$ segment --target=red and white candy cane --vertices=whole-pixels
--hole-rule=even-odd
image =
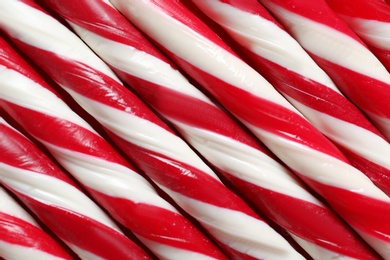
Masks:
[[[268,0],[261,0],[260,2],[265,5],[286,29],[300,44],[311,56],[316,62],[332,79],[338,88],[368,116],[389,141],[390,139],[390,98],[390,74],[370,50],[366,46],[362,41],[330,8],[324,0],[316,0],[308,2],[299,0],[290,1]]]
[[[363,0],[355,1],[352,5],[351,2],[340,0],[336,1],[332,0],[325,0],[328,4],[349,26],[367,45],[370,49],[387,69],[390,72],[390,6],[383,0],[375,0],[367,1]]]
[[[0,186],[0,258],[12,260],[23,259],[42,259],[55,260],[66,259],[70,260],[73,259],[55,240],[42,229],[30,214],[23,209],[21,205],[8,194],[5,189]],[[0,122],[4,122],[1,118]]]
[[[185,139],[228,178],[250,200],[278,224],[287,230],[314,259],[333,254],[367,259],[373,257],[370,252],[327,208],[302,187],[289,171],[279,164],[252,138],[198,90],[188,82],[160,52],[149,42],[116,10],[101,0],[92,1],[86,0],[64,1],[46,0],[47,5],[67,20],[80,37],[104,60],[115,70],[120,77],[130,85],[159,112],[175,125]],[[295,216],[297,211],[305,218]]]
[[[220,25],[240,44],[255,68],[260,73],[296,107],[305,117],[325,135],[337,144],[354,166],[370,177],[371,180],[387,194],[390,195],[390,144],[380,133],[365,117],[358,109],[343,96],[326,73],[317,65],[303,49],[276,21],[256,0],[246,0],[223,2],[216,0],[201,1],[195,0],[193,2],[212,19]]]
[[[224,186],[215,174],[181,138],[176,135],[140,100],[122,85],[109,68],[75,35],[64,26],[44,12],[31,1],[22,1],[9,0],[0,2],[0,26],[24,52],[28,55],[60,85],[74,97],[77,102],[106,128],[112,138],[146,174],[175,200],[177,204],[202,224],[205,229],[214,237],[231,257],[240,258],[284,258],[299,259],[303,258],[282,237],[256,215],[244,201]]]
[[[158,256],[163,259],[171,259],[190,256],[209,257],[219,259],[225,259],[224,255],[196,228],[170,204],[161,198],[147,180],[142,177],[100,136],[83,120],[68,107],[50,88],[4,41],[0,41],[0,68],[4,69],[0,76],[0,105],[20,123],[30,134],[43,143],[54,156],[87,190],[114,218],[136,234],[138,238]]]
[[[179,2],[158,1],[113,0],[114,5],[132,22],[141,29],[164,49],[168,55],[190,75],[196,79],[242,122],[304,181],[327,200],[336,211],[377,250],[384,256],[389,256],[390,240],[390,226],[385,216],[390,213],[390,198],[372,183],[362,172],[351,166],[341,152],[312,125],[262,77],[234,54],[228,46],[214,33]]]
[[[0,178],[1,183],[21,200],[35,215],[79,256],[83,259],[95,258],[100,259],[150,259],[146,253],[122,233],[112,220],[69,179],[51,160],[28,139],[14,129],[2,119],[0,125]]]

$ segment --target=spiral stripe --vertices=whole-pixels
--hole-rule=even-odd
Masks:
[[[390,72],[390,59],[388,58],[390,55],[390,37],[388,36],[390,31],[390,21],[389,17],[390,13],[390,7],[383,1],[360,1],[351,6],[346,1],[327,1],[327,4],[338,14],[340,18],[344,20],[355,33],[367,44],[370,49],[388,70]]]
[[[266,154],[262,148],[204,96],[185,80],[161,54],[141,36],[139,32],[114,10],[102,2],[96,0],[93,5],[87,6],[83,5],[83,9],[75,9],[71,0],[66,3],[53,0],[46,1],[50,7],[67,20],[72,27],[91,48],[112,67],[116,69],[120,78],[125,81],[132,87],[159,112],[172,122],[189,143],[193,146],[207,159],[223,173],[253,202],[279,224],[290,232],[306,239],[304,243],[301,238],[295,237],[315,259],[317,250],[326,255],[332,254],[324,248],[320,250],[316,244],[332,249],[336,248],[337,254],[341,252],[360,258],[370,258],[368,250],[348,231],[342,227],[327,209],[306,191],[302,187],[290,173]],[[306,217],[305,221],[292,212],[296,210]],[[316,228],[318,221],[322,222],[322,228]],[[314,219],[309,225],[307,218]],[[101,17],[101,13],[108,14]],[[341,238],[341,233],[346,235]],[[125,33],[126,39],[122,38]],[[320,221],[319,215],[323,216]],[[110,28],[121,28],[116,30]]]
[[[159,1],[158,7],[154,7],[154,1],[113,0],[112,3],[133,23],[162,47],[167,55],[171,58],[200,83],[237,117],[282,160],[308,184],[319,193],[323,195],[332,206],[343,200],[344,207],[337,207],[338,213],[357,230],[366,231],[373,227],[371,235],[375,233],[376,243],[371,243],[386,256],[386,247],[381,246],[389,243],[388,236],[389,231],[386,223],[372,215],[367,208],[360,209],[359,216],[366,219],[365,225],[356,222],[354,217],[355,213],[348,205],[349,201],[348,194],[352,197],[360,197],[376,202],[384,203],[384,209],[372,208],[378,215],[382,215],[381,211],[388,211],[390,199],[380,190],[362,173],[350,165],[340,151],[325,138],[311,125],[280,95],[258,74],[253,71],[250,67],[217,45],[225,46],[221,41],[216,45],[214,41],[210,41],[204,38],[203,33],[196,32],[197,24],[201,22],[193,16],[187,15],[183,6],[177,2],[171,3],[162,9],[164,1]],[[167,14],[173,11],[184,16],[187,24],[196,24],[195,30]],[[338,187],[345,192],[344,197],[335,197],[327,192],[327,187]],[[382,225],[377,225],[376,221],[381,221]]]
[[[24,67],[28,73],[22,75],[12,68],[4,69],[0,76],[3,80],[0,87],[1,106],[10,114],[31,134],[48,148],[60,163],[80,181],[94,198],[101,204],[119,221],[135,233],[151,240],[158,244],[186,250],[191,256],[194,251],[212,257],[224,259],[222,253],[171,205],[160,197],[148,182],[132,169],[117,153],[111,146],[57,97],[46,84],[42,86],[31,80],[32,70],[28,71],[26,64],[20,60],[3,44],[3,53],[8,53],[7,60],[13,60],[17,67]],[[173,257],[162,252],[157,252],[162,258]],[[152,214],[142,213],[147,208]],[[0,65],[6,59],[0,59]],[[61,139],[57,134],[61,132]]]
[[[374,181],[376,185],[383,189],[386,193],[390,194],[390,164],[388,160],[390,153],[390,145],[362,114],[359,110],[350,103],[340,93],[330,79],[315,63],[293,38],[288,35],[269,15],[262,16],[244,11],[231,4],[225,4],[218,1],[195,1],[198,6],[211,18],[220,24],[248,53],[248,57],[258,66],[257,70],[263,74],[270,82],[324,134],[343,148],[351,151],[349,159]],[[266,13],[262,6],[251,1],[241,1],[248,4],[252,3],[256,13]],[[364,165],[357,163],[363,159],[369,164]],[[379,175],[376,170],[379,166],[382,170]]]
[[[66,182],[55,177],[61,173],[54,163],[50,163],[48,158],[43,155],[40,150],[19,133],[18,133],[2,120],[0,127],[1,140],[0,147],[2,155],[0,165],[0,179],[3,185],[9,189],[20,198],[23,203],[28,207],[60,238],[73,250],[78,254],[77,248],[81,248],[94,256],[103,258],[116,257],[127,259],[136,256],[148,259],[147,255],[130,240],[121,233],[119,229],[109,217],[76,187],[70,180]],[[23,164],[27,162],[31,165],[28,170],[17,167]],[[54,176],[49,173],[56,172]],[[89,239],[93,236],[94,240]]]
[[[167,176],[172,183],[167,186],[184,191],[195,201],[200,197],[204,197],[210,207],[204,208],[203,213],[222,205],[226,208],[228,213],[224,218],[234,218],[236,226],[240,226],[240,233],[253,233],[253,227],[247,224],[254,219],[259,223],[263,223],[243,201],[220,183],[213,172],[206,166],[186,144],[173,134],[165,124],[134,96],[131,96],[112,74],[107,66],[104,72],[101,65],[96,66],[87,58],[85,64],[82,59],[87,56],[95,56],[84,44],[81,40],[76,41],[69,31],[67,33],[62,29],[55,30],[53,27],[63,26],[54,20],[49,22],[45,13],[38,11],[32,4],[29,6],[17,4],[13,1],[6,1],[7,3],[0,5],[10,12],[18,12],[18,15],[5,16],[0,19],[1,26],[18,46],[36,62],[60,85],[70,92],[81,105],[105,126],[119,146],[149,175],[153,177],[159,177],[156,182],[163,180],[167,183],[162,176]],[[243,246],[239,243],[220,244],[228,251],[237,251],[244,255],[251,255],[258,258],[266,257],[274,251],[264,247],[266,241],[273,240],[278,249],[283,248],[279,254],[300,259],[301,257],[283,238],[268,226],[258,231],[264,234],[261,240],[251,240],[253,244]],[[133,127],[143,128],[142,134],[135,137],[142,140],[142,145],[151,146],[145,149],[120,138],[111,126],[120,130],[120,136],[132,132],[122,126],[133,122],[133,118],[140,118]],[[194,201],[185,199],[185,202],[177,197],[177,203],[192,215],[196,215],[196,211],[191,205]],[[23,9],[23,14],[33,8],[34,18],[29,21],[19,14],[18,9]],[[151,145],[157,137],[165,147],[162,157],[158,147],[154,148]],[[213,188],[207,187],[207,183],[199,181],[192,183],[192,179],[201,179],[217,185],[216,187],[220,193],[212,193]],[[147,136],[149,125],[154,125],[152,130],[159,129],[158,136]],[[210,234],[218,240],[220,226],[208,230]],[[169,140],[173,140],[184,149],[178,152],[173,148]],[[62,42],[60,46],[61,50],[53,51],[54,46],[49,42]],[[117,121],[117,117],[129,116],[126,123]],[[223,217],[210,213],[209,214],[217,222]],[[213,195],[206,198],[198,190],[202,190]],[[69,44],[66,49],[70,56],[63,52],[63,43]],[[231,234],[230,241],[236,241],[238,234]],[[176,194],[168,188],[168,196]],[[224,229],[231,230],[232,226],[223,226]],[[52,24],[47,28],[42,21]],[[160,136],[168,136],[168,140],[161,139]],[[104,115],[110,114],[112,115],[101,120]],[[47,29],[51,29],[45,33],[38,33]],[[73,53],[80,54],[74,59]],[[182,157],[184,162],[175,160]],[[18,19],[9,23],[8,19]],[[138,124],[149,121],[147,125]],[[198,219],[202,225],[203,219]],[[241,213],[236,219],[237,212]],[[47,18],[41,20],[42,15]],[[190,156],[184,158],[183,154]],[[70,68],[72,73],[67,73]],[[30,39],[35,37],[42,39]],[[92,91],[88,92],[92,86]]]
[[[332,79],[340,90],[348,97],[371,118],[380,131],[389,139],[390,137],[390,106],[387,101],[390,97],[390,75],[386,69],[344,22],[338,18],[334,12],[326,5],[325,1],[311,1],[311,9],[301,3],[291,3],[287,4],[281,1],[271,1],[265,0],[260,2],[264,4],[280,21],[293,36],[309,53],[317,63]],[[321,11],[321,15],[315,14]],[[325,19],[332,22],[324,22]]]
[[[1,187],[0,188],[0,257],[7,259],[19,259],[29,257],[37,257],[47,259],[72,259],[70,255],[47,234],[42,230],[31,216]]]

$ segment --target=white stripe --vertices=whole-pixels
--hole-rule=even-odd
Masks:
[[[32,259],[47,260],[57,260],[64,259],[47,253],[43,251],[37,249],[33,247],[26,247],[9,243],[2,241],[0,241],[0,257],[3,257],[4,259],[11,260]]]
[[[98,35],[74,24],[70,22],[68,22],[77,33],[102,59],[113,67],[129,74],[147,81],[194,97],[210,104],[210,102],[200,91],[191,85],[188,81],[179,71],[175,70],[167,63],[145,52],[139,50],[131,46],[116,42]]]
[[[119,81],[113,72],[109,69],[107,65],[103,62],[73,33],[59,22],[52,17],[20,1],[10,0],[2,0],[0,3],[0,25],[12,36],[35,47],[52,52],[67,59],[80,62],[108,75],[115,80]]]
[[[365,41],[374,46],[378,48],[381,48],[385,50],[390,50],[390,22],[384,22],[376,20],[371,20],[360,18],[354,18],[349,16],[338,14],[354,31],[357,34]]]
[[[159,258],[157,259],[166,260],[184,260],[182,259],[189,260],[209,260],[216,259],[203,254],[202,254],[192,251],[181,249],[174,247],[168,246],[164,244],[158,243],[154,241],[145,238],[141,236],[137,235],[137,236],[141,241],[143,243]]]
[[[125,1],[117,0],[110,1],[135,24],[154,39],[176,55],[187,61],[198,68],[224,81],[229,84],[247,91],[253,94],[277,103],[291,110],[296,111],[267,81],[248,65],[238,58],[230,53],[176,20],[161,11],[156,7],[143,1],[127,0]]]
[[[359,194],[390,203],[390,198],[379,189],[362,173],[350,165],[343,162],[333,157],[290,140],[283,139],[273,134],[258,128],[247,123],[248,128],[266,144],[274,153],[276,155],[292,169],[308,177],[321,183],[350,191]]]
[[[160,187],[178,201],[180,206],[198,220],[213,236],[226,245],[238,251],[260,259],[304,259],[287,243],[288,242],[264,222],[254,218],[241,212],[215,206],[196,200],[190,198],[176,192],[170,190],[164,187]]]
[[[23,220],[33,225],[38,227],[38,225],[36,221],[31,217],[31,215],[26,212],[5,190],[1,187],[0,188],[0,212],[1,212]]]
[[[74,151],[61,148],[42,141],[63,167],[72,174],[75,178],[88,187],[103,193],[109,196],[128,199],[136,203],[143,203],[166,209],[170,211],[177,212],[175,208],[158,196],[153,187],[141,176],[128,168],[121,165],[84,154],[78,153]]]
[[[320,246],[303,239],[297,236],[292,234],[293,239],[303,248],[304,248],[307,253],[315,259],[333,259],[352,260],[356,260],[356,258],[350,258],[343,254],[337,253],[333,251],[328,250],[323,247],[320,247]],[[331,245],[334,246],[338,246],[336,245]]]
[[[92,127],[76,114],[59,98],[52,92],[18,72],[0,65],[0,98],[20,106],[67,121],[71,122],[84,128],[94,133],[95,133]]]
[[[243,11],[228,4],[223,3],[219,1],[203,1],[195,0],[197,6],[201,7],[201,9],[215,21],[219,23],[236,41],[259,56],[277,64],[289,70],[327,86],[335,91],[340,92],[322,69],[321,69],[292,37],[285,31],[272,22],[258,15]]]
[[[374,55],[363,45],[358,42],[354,39],[348,36],[343,33],[332,28],[291,12],[281,7],[270,3],[267,7],[270,8],[273,13],[288,23],[288,26],[295,37],[303,47],[313,53],[334,63],[352,70],[356,72],[376,79],[385,83],[390,84],[390,75],[384,67]]]
[[[385,259],[388,259],[390,255],[390,243],[387,241],[382,240],[377,238],[377,237],[369,235],[366,232],[357,230],[357,231],[362,238],[380,255]],[[387,236],[389,235],[384,234],[380,234],[380,235],[389,237]]]
[[[75,99],[79,104],[99,121],[103,125],[121,138],[136,145],[144,148],[164,155],[175,160],[185,163],[199,169],[208,174],[216,179],[218,179],[216,175],[212,171],[189,147],[182,139],[157,125],[149,121],[126,112],[111,107],[85,97],[63,86]],[[131,107],[127,109],[131,112]]]
[[[371,161],[388,169],[390,169],[390,144],[385,140],[379,136],[369,131],[354,124],[347,122],[312,109],[300,103],[292,98],[288,98],[300,111],[305,111],[305,115],[313,125],[314,125],[323,133],[332,140],[361,156]]]
[[[260,151],[249,146],[224,136],[205,130],[185,125],[178,122],[174,123],[180,127],[182,133],[198,151],[214,165],[220,169],[229,173],[236,177],[258,186],[289,196],[322,206],[322,204],[303,188],[294,175],[281,165]]]
[[[26,170],[8,165],[0,162],[0,180],[4,182],[8,186],[25,195],[41,202],[47,205],[52,205],[84,215],[120,232],[118,227],[107,217],[103,211],[99,208],[86,196],[78,189],[60,180],[50,176]]]

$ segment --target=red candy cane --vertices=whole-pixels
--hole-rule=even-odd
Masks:
[[[134,88],[158,111],[173,123],[190,144],[223,173],[253,202],[277,223],[288,230],[306,251],[310,252],[313,258],[326,255],[333,250],[335,255],[343,254],[366,259],[373,256],[331,213],[296,181],[285,168],[276,162],[247,134],[225,114],[214,105],[175,70],[173,65],[113,8],[102,1],[59,1],[49,0],[44,2],[63,17],[86,43],[121,76],[121,78]],[[304,219],[296,216],[295,211],[300,212]],[[314,227],[318,227],[317,223],[322,223],[319,229]]]
[[[347,1],[341,1],[325,0],[328,4],[350,27],[367,45],[387,69],[389,72],[390,70],[390,6],[385,1],[381,0],[363,1],[365,0],[356,1],[352,4]]]
[[[390,198],[379,189],[362,173],[350,165],[341,152],[300,114],[266,81],[250,67],[237,57],[209,28],[186,9],[179,2],[160,1],[112,0],[113,4],[132,22],[162,47],[171,58],[208,90],[227,108],[238,118],[304,181],[325,198],[338,213],[373,246],[383,255],[388,256],[390,228],[385,216],[390,212]]]
[[[114,259],[149,259],[146,253],[124,235],[114,223],[100,208],[75,186],[71,180],[30,141],[2,120],[0,124],[0,167],[0,180],[2,184],[19,198],[35,215],[76,253],[83,259],[97,258]]]
[[[362,110],[369,117],[388,139],[390,139],[390,104],[388,101],[390,98],[390,75],[383,65],[379,61],[353,32],[330,8],[324,0],[317,0],[308,2],[299,0],[293,1],[265,0],[260,2],[264,4],[277,18],[285,27],[288,31],[309,53],[316,62],[332,79],[340,90]]]
[[[58,243],[43,230],[39,226],[37,222],[0,186],[0,257],[6,259],[25,259],[29,258],[40,259],[48,259],[52,260],[67,259],[71,260],[72,258]],[[0,122],[4,122],[1,118]]]
[[[132,231],[157,255],[162,258],[171,258],[189,255],[197,255],[205,257],[225,258],[213,244],[171,205],[160,197],[150,184],[143,178],[100,136],[83,120],[76,114],[60,99],[52,91],[49,87],[4,41],[0,41],[0,67],[3,67],[4,74],[0,75],[0,105],[20,123],[32,135],[41,141],[73,176],[78,179],[95,199],[116,219]]]
[[[314,125],[325,135],[341,148],[353,165],[369,176],[371,180],[387,194],[390,195],[390,145],[368,120],[364,117],[362,113],[343,96],[328,76],[318,66],[295,40],[286,32],[282,28],[268,12],[255,0],[232,1],[225,3],[216,0],[200,1],[193,1],[212,19],[224,28],[242,47],[258,71],[276,88]]]
[[[302,258],[286,241],[263,221],[236,195],[225,187],[215,174],[190,148],[185,142],[176,135],[134,95],[121,84],[112,72],[83,42],[57,21],[45,13],[30,1],[19,2],[14,0],[1,1],[0,26],[24,52],[28,55],[105,127],[115,141],[145,172],[185,210],[202,224],[206,229],[233,258]]]

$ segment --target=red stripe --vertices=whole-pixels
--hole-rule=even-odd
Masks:
[[[2,38],[0,38],[0,64],[11,70],[13,70],[28,78],[37,83],[43,87],[48,89],[52,91],[45,81],[35,72],[25,60],[21,58],[13,48]]]
[[[390,73],[390,47],[387,49],[376,47],[372,45],[369,45],[369,47],[370,49],[381,62],[386,68],[388,72],[389,71]]]
[[[376,255],[366,246],[362,240],[337,217],[333,212],[326,208],[287,195],[263,188],[229,174],[225,173],[225,176],[241,190],[245,193],[245,196],[267,215],[273,221],[295,235],[316,245],[352,258],[361,259],[377,259]]]
[[[257,141],[255,140],[247,133],[225,113],[222,110],[215,106],[193,97],[182,93],[178,91],[149,82],[140,78],[134,77],[121,71],[118,75],[132,87],[150,104],[160,113],[165,116],[191,126],[219,134],[250,146],[269,154],[268,150],[259,145]]]
[[[377,164],[359,155],[348,149],[343,149],[341,146],[340,149],[347,157],[351,163],[354,167],[360,170],[371,179],[374,183],[379,188],[388,195],[390,196],[390,170],[387,168]]]
[[[161,208],[151,205],[135,202],[120,198],[108,196],[97,191],[92,191],[94,197],[98,199],[113,216],[124,225],[140,236],[159,243],[181,249],[195,252],[219,259],[227,258],[197,229],[185,218],[180,214]]]
[[[133,46],[133,47],[165,61],[165,62],[170,63],[168,59],[158,51],[154,47],[132,24],[115,9],[101,0],[94,1],[78,0],[70,0],[66,1],[56,0],[45,0],[44,3],[67,20],[85,29],[108,39],[127,45]]]
[[[388,243],[390,242],[390,224],[389,220],[390,212],[390,204],[384,201],[378,200],[359,194],[359,191],[355,192],[333,186],[330,186],[316,181],[298,173],[301,179],[327,200],[334,210],[352,227]]]
[[[292,0],[288,1],[282,0],[261,0],[258,2],[263,3],[267,7],[268,3],[272,3],[294,13],[316,22],[323,24],[341,32],[353,38],[357,41],[363,44],[361,40],[330,8],[326,3],[325,0],[313,0],[309,1],[305,0]],[[282,21],[284,19],[280,19],[280,21],[284,26],[286,23]]]
[[[87,129],[84,128],[69,121],[65,120],[45,114],[4,101],[0,101],[0,105],[28,132],[37,139],[42,140],[51,144],[70,151],[87,155],[111,162],[123,165],[127,167],[130,166],[128,164],[103,138]]]
[[[390,96],[390,85],[381,81],[375,79],[356,72],[347,68],[331,62],[314,54],[310,54],[313,58],[332,79],[340,90],[361,109],[385,118],[390,119]]]
[[[29,45],[16,39],[14,39],[18,46],[28,55],[59,84],[68,88],[87,98],[144,119],[150,121],[168,131],[172,131],[154,114],[148,109],[144,103],[131,92],[122,85],[112,78],[82,63],[70,60],[59,56],[54,53]]]
[[[49,206],[14,190],[9,189],[14,193],[37,215],[40,220],[60,238],[73,244],[82,249],[92,253],[104,259],[151,259],[136,244],[122,234],[84,215],[53,205]]]
[[[41,151],[31,142],[26,138],[14,130],[4,124],[0,123],[0,149],[1,153],[0,161],[8,165],[19,168],[25,170],[32,171],[41,174],[52,176],[69,184],[73,183],[65,174],[61,172],[57,166]]]
[[[233,55],[235,55],[227,44],[222,41],[212,30],[189,10],[179,1],[163,0],[150,0],[145,2],[149,5],[155,5],[149,8],[158,8],[162,12],[166,13],[170,17],[176,20],[192,30],[206,38]]]
[[[31,248],[36,250],[41,251],[54,256],[66,259],[72,259],[61,246],[60,246],[47,234],[43,230],[32,224],[24,220],[8,214],[0,212],[0,240],[10,244],[17,245],[24,247],[28,250]],[[11,247],[10,250],[14,250]]]
[[[285,68],[273,62],[256,55],[256,56],[252,54],[251,57],[258,67],[256,68],[277,89],[283,93],[289,96],[308,107],[344,121],[358,126],[381,136],[380,132],[367,120],[359,110],[342,95],[328,87]],[[304,110],[300,112],[304,114]]]
[[[390,7],[382,0],[354,0],[352,5],[350,1],[340,0],[326,0],[327,4],[337,13],[348,16],[358,18],[369,19],[386,22],[390,22]]]
[[[254,95],[246,91],[233,86],[199,69],[171,53],[170,57],[188,73],[192,76],[226,107],[234,114],[242,120],[259,128],[283,138],[300,144],[322,152],[346,162],[344,155],[327,139],[315,128],[308,121],[298,114],[277,104]]]
[[[155,182],[173,191],[194,199],[200,201],[219,207],[239,211],[255,218],[258,218],[254,212],[236,195],[230,191],[219,181],[198,169],[186,164],[165,156],[130,143],[111,133],[112,138],[125,153]]]

